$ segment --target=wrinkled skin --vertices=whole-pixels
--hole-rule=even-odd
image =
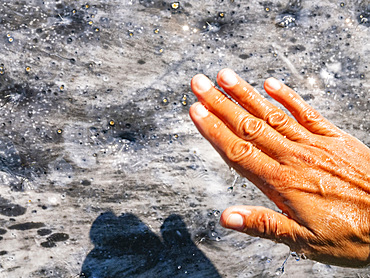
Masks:
[[[236,206],[226,209],[221,216],[220,222],[222,226],[252,235],[270,239],[287,244],[292,250],[303,254],[307,257],[324,263],[353,267],[362,267],[370,264],[370,149],[355,138],[336,127],[306,103],[297,93],[274,78],[270,78],[265,81],[264,88],[268,94],[287,108],[295,118],[290,117],[263,97],[246,82],[229,69],[224,69],[218,73],[217,82],[238,104],[234,102],[213,86],[208,78],[200,74],[195,76],[191,83],[192,89],[199,101],[190,108],[190,116],[200,132],[213,146],[228,164],[253,183],[281,209],[281,213],[262,207],[244,206]]]

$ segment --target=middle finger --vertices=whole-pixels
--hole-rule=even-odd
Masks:
[[[282,163],[286,157],[292,155],[292,151],[294,148],[293,142],[287,139],[262,120],[255,117],[229,99],[221,92],[211,85],[210,79],[203,75],[196,75],[192,80],[192,87],[193,91],[201,102],[213,113],[219,118],[237,135],[241,138],[252,143],[259,149],[271,157]]]
[[[243,107],[253,115],[263,120],[280,133],[293,141],[302,142],[307,142],[312,137],[310,132],[276,106],[271,103],[265,98],[253,87],[241,78],[233,71],[230,69],[224,69],[219,72],[217,78],[218,84],[234,99]]]

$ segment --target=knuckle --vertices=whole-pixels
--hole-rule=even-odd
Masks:
[[[267,213],[259,213],[257,217],[255,223],[255,230],[261,237],[268,238],[273,237],[276,233],[278,229],[278,224],[276,219],[274,216]]]
[[[302,119],[303,123],[309,125],[313,125],[317,123],[321,120],[321,116],[320,113],[315,110],[308,107],[307,109],[307,107],[303,109],[302,110],[300,113],[300,118]]]
[[[226,101],[228,101],[228,98],[223,94],[217,94],[217,96],[216,94],[212,100],[211,105],[211,106],[215,108],[220,106],[221,105]]]
[[[318,158],[322,157],[323,154],[321,153],[315,148],[311,146],[302,146],[301,149],[297,150],[296,151],[294,156],[298,159],[298,161],[302,163],[311,167],[315,166],[318,162]]]
[[[289,119],[287,115],[283,111],[277,110],[272,110],[266,117],[266,122],[271,126],[275,128],[276,127],[283,126],[287,123]]]
[[[226,155],[230,161],[237,164],[241,162],[253,153],[253,148],[251,144],[247,142],[241,140],[237,140],[229,145],[226,151]]]
[[[259,136],[263,131],[264,130],[264,126],[262,121],[258,119],[248,118],[244,118],[240,123],[239,130],[242,137],[243,138],[247,140],[253,140]]]

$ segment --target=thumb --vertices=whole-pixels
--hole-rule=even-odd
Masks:
[[[233,229],[253,236],[257,236],[263,238],[271,239],[278,242],[282,242],[288,244],[289,246],[296,245],[297,236],[301,238],[300,235],[304,234],[306,228],[300,225],[295,221],[282,214],[263,207],[247,206],[233,206],[224,211],[221,216],[220,223],[223,227]]]

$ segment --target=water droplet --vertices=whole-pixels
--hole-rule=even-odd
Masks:
[[[175,2],[171,3],[171,8],[175,10],[176,10],[180,7],[180,3],[178,2]]]
[[[220,211],[218,210],[213,210],[212,213],[215,217],[218,217],[220,215]]]
[[[291,256],[297,261],[299,261],[300,260],[300,256],[295,252],[291,252]]]
[[[11,43],[15,40],[14,39],[10,34],[7,34],[8,42]]]
[[[181,104],[184,106],[187,106],[188,102],[188,96],[187,95],[183,95],[181,100]]]
[[[166,97],[162,99],[163,106],[164,105],[168,105],[169,102],[168,97],[167,99]]]
[[[296,18],[292,15],[284,15],[280,20],[278,20],[277,25],[278,27],[287,28],[285,27],[295,26],[296,24],[295,25]]]

